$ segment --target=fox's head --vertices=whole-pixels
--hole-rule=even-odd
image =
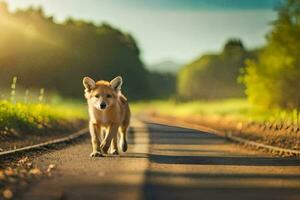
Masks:
[[[108,108],[112,105],[116,103],[119,94],[121,89],[122,82],[122,78],[123,77],[119,76],[109,82],[107,81],[103,81],[103,80],[95,82],[92,78],[88,77],[84,77],[83,80],[83,84],[85,88],[85,96],[89,103],[91,105],[95,108],[99,110],[104,110]]]

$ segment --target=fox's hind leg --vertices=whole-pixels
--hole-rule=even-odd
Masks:
[[[121,148],[123,152],[126,152],[128,148],[126,136],[127,135],[128,125],[124,126],[124,125],[120,127],[119,131],[120,135],[120,139],[119,144],[120,150]]]

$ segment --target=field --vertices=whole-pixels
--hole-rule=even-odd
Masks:
[[[132,105],[133,110],[136,115],[141,115],[153,117],[157,120],[161,119],[169,121],[186,122],[198,125],[202,125],[222,131],[224,133],[228,133],[262,143],[291,149],[300,149],[299,135],[300,131],[299,122],[299,113],[296,111],[292,111],[273,109],[265,110],[259,107],[252,105],[245,99],[228,99],[211,102],[199,101],[183,103],[179,103],[172,101],[157,101],[136,103]]]
[[[257,106],[252,105],[245,99],[225,99],[227,100],[209,101],[198,101],[186,102],[179,103],[175,101],[158,101],[140,102],[132,104],[133,111],[136,113],[147,112],[169,115],[180,117],[195,116],[199,116],[220,117],[233,119],[237,120],[254,121],[260,122],[269,121],[283,121],[288,122],[296,121],[295,115],[294,111],[280,110],[276,109],[270,110],[272,109],[267,110]]]

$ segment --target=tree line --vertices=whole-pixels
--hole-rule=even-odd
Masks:
[[[260,105],[266,108],[276,108],[295,109],[300,108],[300,94],[299,90],[300,86],[300,1],[296,0],[286,0],[277,8],[278,18],[272,23],[273,29],[266,35],[267,44],[259,49],[247,51],[239,40],[229,40],[220,54],[209,55],[205,55],[190,64],[186,65],[177,75],[177,92],[180,98],[185,100],[239,97],[245,94],[249,100],[255,104]]]
[[[120,74],[124,80],[124,92],[130,99],[134,100],[152,98],[162,94],[167,95],[174,92],[175,88],[175,78],[169,75],[153,73],[149,72],[144,66],[140,58],[140,51],[136,42],[132,35],[122,32],[106,23],[99,25],[91,22],[69,18],[62,23],[56,23],[52,16],[46,16],[41,8],[30,8],[13,12],[9,12],[6,3],[1,2],[0,7],[0,82],[2,87],[9,87],[12,77],[17,76],[19,84],[25,87],[41,87],[58,92],[60,95],[72,97],[82,97],[82,78],[89,75],[95,79],[111,79]],[[155,80],[156,87],[152,87]]]

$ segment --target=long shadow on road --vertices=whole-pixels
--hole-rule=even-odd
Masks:
[[[226,165],[249,166],[300,166],[300,160],[290,159],[286,159],[267,157],[241,157],[219,156],[178,156],[164,155],[160,155],[150,154],[149,157],[150,161],[155,163],[164,164],[177,164],[200,165]]]
[[[264,154],[258,154],[251,152],[247,153],[247,150],[242,150],[235,145],[218,136],[208,133],[169,126],[165,126],[154,124],[148,124],[150,144],[149,157],[150,165],[145,175],[144,192],[143,198],[148,199],[251,199],[300,199],[300,160],[296,159],[272,157]]]

